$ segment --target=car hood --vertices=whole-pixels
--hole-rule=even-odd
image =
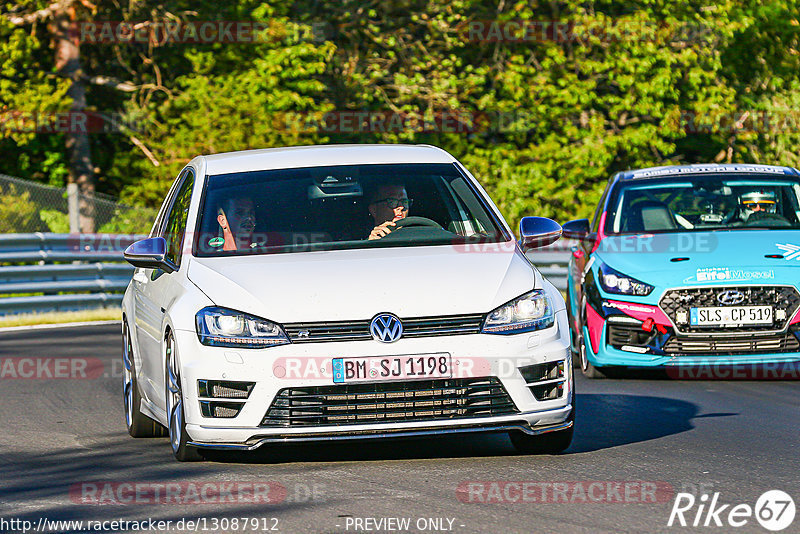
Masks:
[[[800,265],[800,232],[796,230],[737,230],[733,231],[695,232],[634,236],[613,236],[604,238],[599,244],[594,257],[616,270],[656,286],[668,286],[702,284],[759,283],[795,283]]]
[[[188,270],[188,278],[217,305],[253,314],[281,323],[368,319],[382,312],[391,312],[402,318],[462,314],[485,313],[534,288],[542,288],[541,276],[521,253],[514,251],[488,252],[466,252],[450,246],[436,246],[328,251],[213,258],[192,258]]]

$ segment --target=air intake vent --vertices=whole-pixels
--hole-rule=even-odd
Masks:
[[[236,399],[244,399],[248,398],[256,382],[219,381],[209,380],[198,380],[199,397],[213,398]]]
[[[669,355],[725,355],[771,353],[789,353],[800,352],[800,343],[795,335],[788,333],[783,335],[763,337],[752,337],[724,338],[720,339],[674,336],[668,340],[664,348],[664,352]]]
[[[519,370],[526,382],[531,392],[538,401],[542,401],[553,400],[562,397],[564,393],[564,385],[566,381],[566,374],[565,361],[548,362],[541,364],[536,364],[519,368]]]
[[[342,385],[284,389],[279,392],[260,425],[286,427],[378,423],[383,422],[443,420],[472,417],[492,416],[519,413],[498,378],[484,378],[435,380]]]
[[[201,410],[203,417],[226,418],[233,418],[237,416],[245,403],[229,402],[200,401]]]

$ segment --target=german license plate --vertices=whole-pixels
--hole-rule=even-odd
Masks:
[[[437,353],[433,354],[369,357],[336,358],[332,359],[333,383],[370,382],[400,380],[442,378],[451,378],[453,374],[451,356],[447,353]]]
[[[728,327],[744,325],[765,325],[772,324],[773,320],[773,310],[771,306],[735,306],[733,307],[694,307],[690,309],[690,324],[693,326],[721,326]]]

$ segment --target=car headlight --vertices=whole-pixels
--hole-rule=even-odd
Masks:
[[[261,348],[291,343],[280,325],[258,317],[233,310],[217,307],[208,307],[199,311],[196,315],[196,327],[198,338],[202,344],[211,346],[249,348]]]
[[[542,329],[552,326],[554,322],[554,315],[551,303],[543,290],[534,290],[513,300],[489,313],[484,322],[482,329],[482,333],[505,334],[513,334]]]
[[[621,273],[604,264],[599,266],[599,278],[601,287],[609,293],[638,296],[644,296],[648,295],[653,291],[654,287],[641,281]]]

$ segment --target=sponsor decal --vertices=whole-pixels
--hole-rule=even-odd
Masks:
[[[728,173],[751,172],[779,174],[784,174],[784,170],[780,168],[758,165],[734,165],[718,166],[699,166],[673,167],[664,169],[642,170],[633,173],[632,178],[638,178],[687,174],[714,173]]]
[[[721,281],[752,281],[771,280],[775,278],[775,273],[773,269],[755,270],[732,269],[728,267],[708,267],[706,268],[698,268],[695,275],[685,278],[683,283],[701,283]]]
[[[790,244],[791,243],[780,244],[776,243],[775,246],[784,252],[783,256],[786,261],[795,260],[800,261],[800,245]]]
[[[606,308],[619,310],[629,316],[646,322],[643,326],[647,331],[651,331],[654,325],[658,327],[659,332],[666,333],[662,325],[671,326],[669,319],[659,307],[650,305],[638,304],[609,300],[603,302],[604,312]],[[647,330],[648,320],[650,326]]]

